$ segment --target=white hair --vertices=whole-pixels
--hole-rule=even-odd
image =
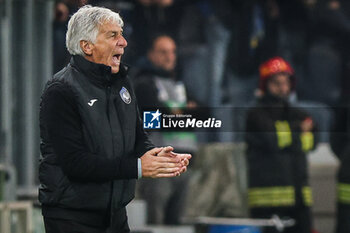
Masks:
[[[84,40],[90,42],[95,43],[99,31],[99,27],[106,22],[113,22],[117,23],[121,27],[123,27],[123,21],[118,13],[114,12],[109,9],[102,7],[94,7],[90,5],[85,5],[78,10],[70,19],[68,23],[68,27],[66,35],[66,46],[68,50],[71,55],[85,55],[80,45],[80,41]]]

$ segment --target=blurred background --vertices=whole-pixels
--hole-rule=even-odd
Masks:
[[[207,216],[220,217],[247,217],[246,191],[247,187],[244,134],[245,111],[256,99],[259,78],[258,67],[264,61],[274,56],[280,56],[287,60],[295,70],[296,86],[292,101],[304,108],[314,117],[320,132],[320,145],[308,156],[311,185],[314,191],[314,203],[313,212],[315,229],[321,233],[334,233],[336,197],[336,173],[339,163],[330,148],[330,134],[334,119],[335,110],[350,98],[350,2],[345,0],[108,0],[0,0],[0,172],[0,217],[0,233],[21,232],[43,232],[39,205],[37,200],[39,151],[40,142],[38,125],[40,96],[46,82],[55,73],[68,64],[70,57],[65,47],[65,34],[70,16],[80,7],[86,4],[105,6],[120,13],[124,21],[124,36],[129,43],[122,60],[131,67],[130,76],[137,84],[137,76],[144,66],[150,44],[155,35],[166,34],[176,42],[176,75],[186,87],[187,93],[201,106],[211,108],[209,115],[223,120],[225,126],[222,131],[198,133],[196,150],[199,157],[195,158],[189,174],[191,185],[186,195],[187,201],[185,217]],[[147,225],[147,203],[138,197],[130,206],[129,216],[131,225],[138,229]],[[195,232],[191,225],[168,228],[161,224],[156,228],[144,228],[142,232]],[[4,207],[7,202],[15,203],[24,200],[23,206]],[[13,208],[13,213],[4,209]],[[209,174],[213,172],[222,172],[218,174]],[[198,196],[204,197],[198,201]]]

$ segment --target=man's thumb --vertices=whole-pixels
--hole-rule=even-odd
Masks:
[[[156,155],[161,152],[161,150],[164,148],[160,148],[156,147],[152,149],[147,152],[152,155]]]

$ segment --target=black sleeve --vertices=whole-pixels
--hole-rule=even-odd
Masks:
[[[136,107],[137,115],[136,122],[137,120],[136,127],[136,136],[135,149],[135,153],[137,157],[141,157],[144,153],[151,149],[156,148],[155,147],[151,141],[149,140],[148,135],[145,131],[143,127],[143,123],[142,118],[143,117],[142,112],[142,110],[140,114],[140,108],[139,103],[136,92],[135,91],[135,83],[129,81],[130,89],[132,92],[135,97],[136,95]]]
[[[310,118],[312,119],[314,126],[311,132],[313,135],[313,146],[309,151],[316,149],[317,146],[320,140],[319,131],[317,123],[311,114],[305,109],[294,107],[292,109],[293,112],[291,120],[291,128],[292,126],[293,131],[296,130],[296,132],[293,132],[293,137],[294,135],[293,141],[293,145],[299,147],[297,148],[301,149],[302,145],[301,143],[294,143],[298,140],[301,141],[297,138],[300,138],[301,132],[302,134],[301,124],[305,119]]]
[[[147,134],[143,128],[143,122],[138,109],[137,107],[137,117],[136,136],[136,143],[135,148],[136,154],[139,158],[140,157],[146,152],[151,149],[155,148],[155,147],[149,139]]]
[[[77,108],[77,104],[75,100],[73,91],[66,85],[59,83],[51,86],[43,93],[41,108],[42,124],[47,133],[48,141],[52,145],[54,153],[57,155],[59,164],[66,175],[71,179],[81,182],[104,182],[116,179],[132,179],[138,177],[137,168],[137,158],[117,158],[109,159],[102,155],[92,153],[86,149],[87,147],[83,138],[83,132],[81,124],[81,119]]]

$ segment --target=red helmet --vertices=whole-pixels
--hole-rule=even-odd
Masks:
[[[289,75],[290,75],[291,79],[292,89],[294,89],[295,85],[294,75],[294,71],[290,64],[282,58],[280,57],[274,57],[261,64],[259,68],[260,79],[259,82],[259,87],[262,91],[266,91],[266,81],[272,76],[279,73],[285,73]]]

